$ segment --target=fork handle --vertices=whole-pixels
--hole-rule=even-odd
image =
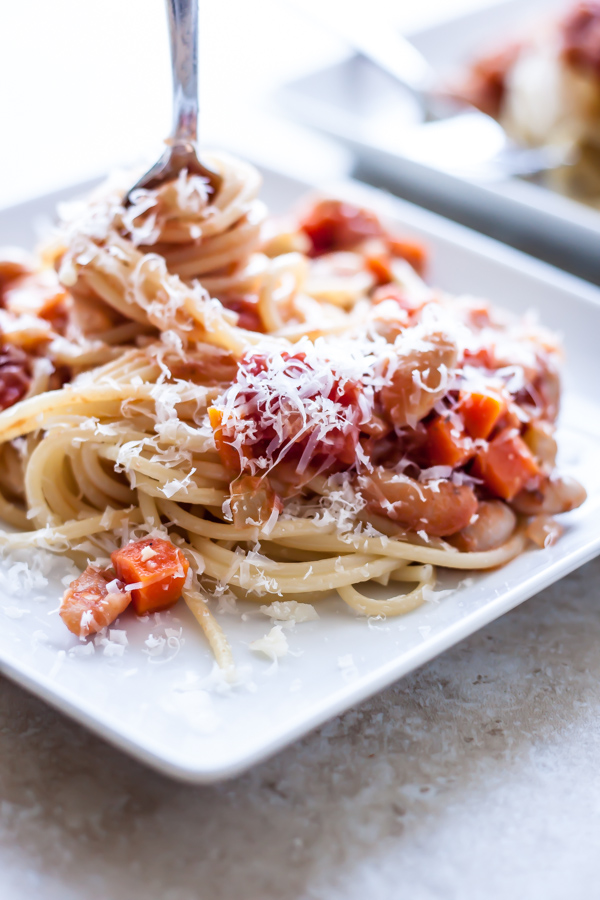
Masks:
[[[198,137],[198,0],[166,0],[170,39],[173,89],[173,123],[171,141],[172,145],[196,144]]]

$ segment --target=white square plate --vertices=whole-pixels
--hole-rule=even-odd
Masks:
[[[401,195],[548,261],[600,285],[600,212],[541,186],[517,178],[485,183],[437,169],[410,156],[406,147],[407,135],[414,122],[414,108],[396,84],[367,61],[355,55],[290,83],[278,92],[280,110],[338,140],[352,150],[360,164],[360,177],[373,183],[389,185]],[[440,83],[486,49],[492,49],[505,38],[529,32],[534,23],[571,4],[574,0],[500,0],[492,5],[408,34],[440,76]]]
[[[227,691],[214,675],[212,658],[201,633],[182,604],[150,623],[123,617],[129,642],[122,656],[107,656],[99,645],[92,656],[81,655],[81,645],[64,627],[55,612],[63,589],[59,575],[44,587],[19,572],[11,578],[0,560],[0,669],[5,674],[110,741],[164,772],[191,782],[209,782],[235,775],[331,717],[376,692],[600,553],[600,402],[597,389],[600,290],[413,206],[351,182],[331,187],[333,193],[356,198],[391,218],[400,230],[425,239],[432,251],[432,281],[455,292],[477,293],[514,310],[539,309],[545,322],[563,333],[568,360],[561,441],[562,464],[586,485],[590,498],[581,509],[565,517],[566,533],[556,546],[545,550],[531,549],[503,569],[478,575],[457,587],[460,577],[444,576],[440,587],[456,587],[453,592],[403,618],[369,622],[356,616],[338,599],[319,604],[320,619],[286,631],[291,652],[275,667],[248,650],[248,643],[268,632],[271,622],[252,605],[239,604],[238,613],[220,616],[245,679],[240,687]],[[49,215],[64,192],[0,212],[0,242],[32,244],[32,223]],[[274,211],[282,211],[310,187],[285,176],[266,171],[264,196]],[[145,642],[151,632],[163,652],[150,656]],[[43,557],[28,560],[35,570]]]

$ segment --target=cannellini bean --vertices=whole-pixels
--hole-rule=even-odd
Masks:
[[[577,480],[569,476],[554,476],[546,479],[542,482],[538,490],[532,491],[523,490],[516,495],[511,504],[517,512],[526,515],[536,515],[541,514],[554,515],[572,510],[582,505],[587,496],[585,489]]]
[[[516,515],[507,504],[499,500],[480,501],[477,511],[477,518],[452,538],[452,542],[460,551],[473,552],[484,552],[500,546],[508,540],[514,531],[517,523]]]
[[[379,396],[383,410],[394,426],[414,425],[421,419],[431,412],[435,404],[447,391],[447,373],[456,366],[458,354],[456,344],[448,337],[442,333],[434,333],[425,339],[423,348],[414,348],[405,353],[399,353],[395,369],[391,377],[391,383],[382,389]]]
[[[526,531],[526,535],[537,545],[542,548],[551,546],[560,538],[564,531],[563,527],[554,519],[550,516],[546,515],[540,515],[534,517],[528,524]]]
[[[548,367],[542,374],[537,381],[535,386],[543,407],[545,417],[551,421],[555,421],[558,415],[560,406],[561,390],[560,377],[558,371],[552,367]]]
[[[377,466],[371,474],[359,476],[358,483],[369,510],[385,516],[410,530],[416,531],[423,530],[431,536],[444,536],[454,534],[467,526],[477,509],[477,500],[471,487],[464,485],[456,485],[446,481],[435,481],[420,483],[409,477]]]
[[[557,444],[553,434],[553,428],[551,424],[543,421],[537,421],[528,425],[523,434],[523,439],[531,451],[538,461],[551,467],[555,466],[557,451]]]

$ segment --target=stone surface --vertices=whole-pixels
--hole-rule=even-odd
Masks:
[[[239,779],[215,787],[192,788],[169,781],[137,764],[5,680],[0,681],[0,863],[2,900],[95,900],[181,899],[245,900],[371,900],[526,897],[530,900],[597,896],[600,846],[600,560],[594,561],[365,704],[339,718]]]

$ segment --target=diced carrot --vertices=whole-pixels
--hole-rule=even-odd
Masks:
[[[208,410],[209,421],[213,431],[216,448],[223,464],[229,471],[239,473],[240,471],[240,457],[236,449],[224,438],[222,426],[223,415],[222,411],[214,407],[209,407]]]
[[[368,253],[365,258],[365,262],[368,269],[373,275],[379,285],[387,284],[393,280],[393,272],[391,266],[392,261],[390,255],[386,253]]]
[[[213,406],[208,408],[209,421],[213,431],[215,431],[221,428],[222,420],[222,412]]]
[[[430,466],[448,466],[455,467],[463,465],[474,456],[475,450],[472,440],[454,424],[448,419],[441,416],[432,421],[427,427],[427,441],[425,449]]]
[[[506,403],[503,398],[493,392],[461,392],[459,400],[458,410],[461,414],[467,431],[471,437],[487,439],[502,416],[506,411]]]
[[[467,313],[469,324],[476,329],[482,329],[490,325],[491,308],[490,304],[484,301],[474,301],[469,304]]]
[[[142,585],[131,591],[132,605],[138,615],[165,609],[175,604],[180,596],[189,567],[188,563],[182,552],[168,540],[157,538],[148,538],[132,542],[111,554],[111,558],[118,577],[125,585],[138,584]]]
[[[486,447],[477,453],[473,465],[472,474],[482,480],[489,491],[502,499],[510,501],[534,478],[540,474],[539,468],[531,452],[516,429],[508,428],[499,433]]]
[[[428,259],[428,255],[426,247],[418,241],[399,237],[392,235],[387,235],[387,244],[392,255],[405,259],[421,276],[424,273]]]

